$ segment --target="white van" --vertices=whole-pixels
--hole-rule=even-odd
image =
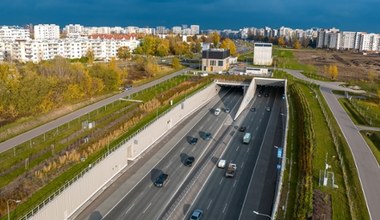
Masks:
[[[215,116],[216,115],[219,115],[221,111],[221,109],[220,108],[216,108],[214,111]]]
[[[221,159],[221,161],[220,159],[217,165],[218,168],[222,168],[223,169],[226,165],[226,160]]]

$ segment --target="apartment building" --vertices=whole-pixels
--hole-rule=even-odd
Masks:
[[[4,60],[6,54],[9,54],[10,58],[14,60],[18,60],[22,62],[38,62],[42,60],[50,60],[57,56],[60,56],[71,59],[80,58],[85,56],[89,50],[93,50],[95,59],[100,60],[109,60],[114,57],[117,58],[117,51],[119,47],[127,46],[132,50],[138,46],[140,42],[134,38],[112,39],[114,38],[93,38],[81,37],[79,38],[51,39],[43,39],[45,40],[37,39],[22,40],[14,41],[0,41],[0,60]]]
[[[254,52],[253,61],[254,65],[272,65],[273,60],[272,55],[272,43],[255,43],[254,46]]]
[[[21,28],[23,27],[13,26],[1,26],[0,29],[0,39],[5,40],[24,40],[30,38],[30,33],[29,29]]]
[[[58,25],[52,24],[40,24],[34,26],[34,39],[59,39],[60,37],[60,28]]]

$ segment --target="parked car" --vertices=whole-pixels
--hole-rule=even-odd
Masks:
[[[161,172],[160,176],[157,177],[154,183],[155,186],[161,188],[159,187],[163,187],[168,178],[168,174],[162,173]]]
[[[195,159],[193,156],[188,156],[190,157],[187,157],[184,163],[185,166],[187,166],[191,167]]]
[[[245,132],[246,128],[245,126],[241,126],[239,129],[240,132]]]
[[[192,214],[190,218],[190,220],[200,220],[203,213],[203,211],[199,209],[195,209]]]
[[[191,145],[194,145],[198,142],[198,138],[194,137],[192,137],[189,142]]]

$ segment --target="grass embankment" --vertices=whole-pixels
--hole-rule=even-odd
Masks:
[[[353,161],[348,146],[343,147],[340,140],[338,148],[334,143],[333,136],[330,132],[329,127],[324,114],[316,97],[323,97],[319,93],[316,95],[313,89],[308,87],[307,84],[295,79],[291,76],[280,71],[276,71],[275,76],[281,78],[288,78],[289,92],[290,116],[290,122],[296,122],[289,125],[287,149],[287,168],[284,174],[284,181],[280,204],[285,206],[285,212],[279,211],[277,217],[279,219],[306,219],[312,215],[312,208],[315,212],[324,208],[316,205],[312,207],[310,198],[313,194],[315,189],[321,191],[325,197],[326,202],[331,195],[332,219],[368,219],[368,214],[362,214],[358,210],[366,210],[366,208],[360,188],[360,184],[356,172],[352,171]],[[335,184],[339,187],[334,189],[329,179],[329,187],[320,186],[320,172],[324,170],[326,155],[327,157],[327,163],[332,166],[328,171],[334,173]],[[347,195],[346,185],[349,185],[349,195]],[[350,212],[350,203],[352,208],[353,212]],[[346,173],[346,183],[344,177],[344,173]],[[345,171],[342,170],[342,163],[344,167]],[[339,157],[338,151],[341,152]]]
[[[366,120],[353,106],[348,100],[349,99],[343,98],[339,98],[338,100],[347,113],[350,117],[353,122],[358,125],[369,125],[369,124]]]
[[[238,57],[238,61],[240,62],[244,62],[249,64],[253,64],[253,51],[250,51],[239,55]]]
[[[380,167],[380,132],[378,131],[361,131],[362,136],[363,136],[371,150],[377,161]]]
[[[302,72],[301,73],[310,78],[323,81],[330,81],[328,78],[321,76],[317,74],[317,69],[315,66],[302,64],[298,62],[293,53],[294,49],[286,49],[275,47],[273,51],[274,63],[276,67],[281,68],[291,69],[298,70],[302,70]]]
[[[17,213],[14,213],[14,217],[16,216],[20,217],[19,213],[25,213],[33,207],[46,199],[50,195],[64,185],[64,183],[78,175],[84,170],[87,169],[89,164],[92,164],[106,154],[108,148],[103,148],[98,151],[96,151],[92,154],[89,154],[85,161],[73,164],[72,166],[61,175],[51,181],[38,191],[29,199],[17,208]],[[173,97],[174,104],[196,91],[202,88],[211,81],[206,79],[199,81],[198,85],[194,87],[191,87],[191,90],[186,89],[184,93],[179,90],[175,90],[171,91],[173,87],[182,83],[186,83],[188,76],[179,76],[174,79],[167,81],[156,86],[135,94],[132,98],[147,101],[152,99],[157,96],[164,97]],[[117,145],[123,139],[139,130],[157,116],[157,110],[153,109],[150,113],[146,115],[123,135],[116,140],[110,142],[110,148]],[[170,106],[168,103],[160,106],[158,112],[159,113],[166,111]],[[112,116],[108,115],[103,115],[103,118],[107,119]],[[70,125],[70,131],[71,132],[76,132],[71,129],[74,126]],[[111,120],[105,120],[108,124]],[[190,80],[190,84],[195,82]],[[49,148],[49,144],[47,144],[46,148]],[[57,142],[60,140],[54,140]]]

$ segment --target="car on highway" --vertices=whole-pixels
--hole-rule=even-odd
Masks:
[[[268,112],[272,111],[271,110],[269,106],[268,106],[264,109]]]
[[[207,132],[203,134],[202,138],[205,140],[210,140],[212,138],[211,133]]]
[[[239,129],[240,132],[245,132],[246,128],[246,126],[241,126]]]
[[[226,165],[226,160],[220,159],[217,165],[218,168],[222,168],[223,169]]]
[[[214,111],[214,115],[219,115],[221,111],[221,109],[220,108],[216,108]]]
[[[189,141],[189,142],[191,145],[195,145],[198,141],[198,138],[194,137],[191,137]]]
[[[187,166],[191,167],[195,159],[193,156],[188,156],[190,157],[187,157],[184,163],[185,166]]]
[[[262,97],[262,94],[260,93],[259,92],[258,97]]]
[[[202,215],[203,215],[203,211],[200,209],[195,209],[191,215],[190,220],[200,220]]]
[[[269,94],[267,93],[266,92],[265,97],[269,97]]]
[[[230,113],[230,109],[229,108],[225,108],[225,112],[228,113]]]
[[[154,183],[155,186],[161,188],[159,187],[163,187],[168,178],[169,175],[164,173],[161,173],[156,179]]]
[[[251,112],[255,112],[256,110],[256,108],[254,107],[250,109]]]

